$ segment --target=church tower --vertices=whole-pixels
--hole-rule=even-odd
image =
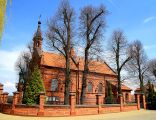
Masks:
[[[41,23],[39,19],[38,24],[37,31],[35,33],[33,39],[33,48],[32,61],[33,65],[36,65],[36,63],[39,67],[40,65],[42,54],[42,41],[43,41],[41,29]]]
[[[38,21],[38,27],[33,39],[33,50],[37,49],[42,50],[42,39],[43,41],[41,30],[41,23],[42,22]]]

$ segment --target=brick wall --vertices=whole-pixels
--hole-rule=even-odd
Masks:
[[[39,106],[33,105],[35,106],[21,105],[16,105],[14,111],[15,112],[12,114],[17,115],[32,116],[37,116],[39,110]]]
[[[9,104],[5,103],[7,104],[2,104],[1,107],[2,107],[2,111],[1,112],[6,114],[10,114],[11,112],[12,106],[13,105]]]
[[[100,110],[100,113],[98,113],[98,106],[76,106],[75,111],[75,115],[89,115],[104,114],[109,113],[120,112],[120,107],[118,106],[102,106]],[[64,106],[61,105],[57,106],[44,106],[44,115],[42,116],[68,116],[72,115],[70,113],[70,107],[68,106]],[[39,107],[37,106],[31,106],[21,105],[17,105],[16,104],[15,109],[13,114],[15,115],[30,116],[38,116]],[[3,111],[0,112],[7,114],[11,114],[11,112],[12,108],[10,104],[4,104],[3,107]],[[129,106],[124,106],[124,110],[122,111],[130,111],[137,110],[137,105],[131,105]]]
[[[103,98],[102,94],[100,94],[96,95],[96,101],[97,105],[76,105],[76,94],[74,93],[70,93],[70,105],[45,105],[44,103],[45,97],[45,93],[41,93],[40,96],[40,104],[38,105],[23,105],[18,103],[19,95],[19,93],[18,92],[14,92],[13,102],[12,104],[4,103],[0,104],[1,112],[3,113],[16,115],[33,116],[58,116],[83,115],[89,115],[100,114],[116,112],[125,111],[137,110],[138,109],[138,105],[137,104],[129,105],[123,105],[123,102],[120,103],[122,104],[104,105],[103,106],[102,99]],[[119,99],[123,99],[122,95]]]
[[[60,106],[45,106],[44,109],[44,116],[69,116],[70,114],[70,107],[69,106],[65,106],[61,105],[62,106],[58,105]]]
[[[124,107],[124,111],[130,111],[137,110],[137,104],[133,105],[125,105]]]
[[[120,105],[118,104],[116,105],[103,105],[100,112],[101,114],[108,113],[120,112]]]
[[[98,114],[98,107],[88,106],[83,106],[85,107],[81,106],[83,107],[76,107],[75,112],[76,115],[91,115]]]
[[[60,101],[60,103],[63,103],[64,99],[64,91],[65,75],[63,69],[47,67],[43,66],[41,67],[42,75],[46,92],[46,96],[55,96],[59,97]],[[87,80],[87,84],[92,82],[93,88],[92,92],[88,92],[88,88],[86,91],[86,99],[85,103],[88,104],[96,104],[96,95],[94,95],[98,93],[98,86],[100,82],[103,86],[102,92],[103,96],[103,102],[105,97],[106,80],[112,80],[116,79],[116,76],[107,75],[94,73],[90,73]],[[77,71],[72,71],[71,74],[71,90],[72,92],[76,92],[77,103],[79,103],[80,99],[82,79],[82,71],[79,72],[79,84],[78,81]],[[58,89],[55,91],[51,91],[51,83],[52,79],[57,79],[58,81]]]
[[[40,95],[40,104],[38,105],[26,105],[20,104],[19,100],[20,98],[19,92],[14,92],[13,101],[12,105],[7,103],[8,93],[4,92],[5,93],[1,94],[2,99],[0,99],[0,112],[7,114],[17,115],[32,116],[64,116],[83,115],[88,115],[101,114],[108,113],[125,111],[138,110],[140,109],[139,94],[137,97],[137,104],[128,105],[124,105],[123,102],[123,98],[124,97],[120,96],[120,104],[111,104],[109,105],[103,104],[102,99],[103,101],[103,94],[98,94],[95,96],[97,105],[76,105],[76,94],[72,92],[70,94],[70,105],[45,105],[44,101],[45,99],[45,93],[41,92]]]

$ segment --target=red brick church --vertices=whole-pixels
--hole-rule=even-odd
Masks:
[[[41,23],[39,20],[38,25],[38,27],[33,39],[33,54],[32,59],[37,62],[40,68],[45,88],[46,98],[46,102],[50,104],[63,104],[64,98],[65,75],[65,60],[64,56],[60,54],[47,52],[43,51],[42,46],[42,39],[43,41],[41,30]],[[109,67],[107,63],[103,63],[98,61],[91,61],[89,64],[89,73],[87,81],[86,99],[85,102],[87,104],[96,104],[96,96],[98,93],[102,94],[103,99],[103,103],[105,103],[105,100],[107,96],[108,83],[110,83],[112,87],[112,90],[114,98],[114,102],[117,102],[117,95],[118,97],[117,88],[117,74]],[[77,67],[73,62],[71,59],[71,92],[75,92],[76,94],[76,103],[78,104],[80,103],[80,99],[83,70],[84,68],[84,59],[80,57],[75,54],[74,50],[73,49],[72,54],[72,55],[78,63]],[[130,102],[131,100],[131,89],[124,85],[122,85],[123,97],[125,102]]]

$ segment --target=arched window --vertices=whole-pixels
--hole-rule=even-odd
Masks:
[[[127,101],[129,100],[129,96],[127,92],[125,95],[126,102]]]
[[[101,82],[98,86],[98,93],[102,93],[103,89],[103,86]]]
[[[93,90],[93,86],[91,82],[89,82],[88,85],[88,92],[92,92]]]
[[[52,79],[51,84],[51,90],[53,91],[57,91],[58,87],[58,80],[56,79]]]

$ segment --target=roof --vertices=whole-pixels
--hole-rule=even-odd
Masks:
[[[133,91],[132,90],[132,89],[123,84],[121,86],[122,91],[123,90]],[[115,81],[109,81],[113,86],[117,86],[117,83],[119,82]]]
[[[124,90],[128,90],[132,91],[132,89],[128,87],[127,86],[122,84],[121,89]]]
[[[140,90],[142,89],[138,88],[134,91],[136,92],[137,91],[142,91]]]
[[[144,85],[144,87],[145,89],[149,89],[149,84],[148,83]],[[136,92],[141,91],[140,87],[139,87],[135,89]],[[154,88],[156,85],[152,84],[151,84]]]
[[[41,61],[41,65],[49,66],[54,67],[65,68],[65,59],[63,55],[54,53],[47,52],[43,52],[42,55]],[[105,63],[100,62],[96,61],[90,61],[89,64],[89,68],[90,72],[94,72],[103,74],[116,75],[116,73]],[[82,58],[76,57],[75,60],[78,61],[79,61],[79,70],[83,71],[84,69],[84,59]],[[72,60],[71,61],[71,69],[74,70],[78,70],[78,69]]]

